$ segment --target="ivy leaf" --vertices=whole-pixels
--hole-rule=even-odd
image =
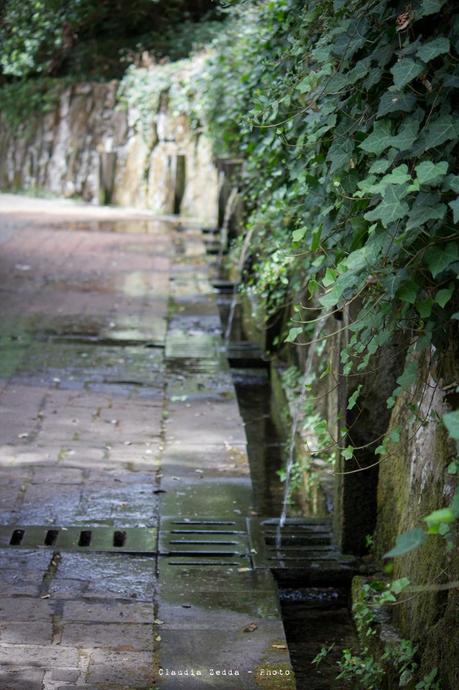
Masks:
[[[352,410],[355,406],[356,404],[362,388],[362,384],[360,384],[357,388],[352,394],[349,398],[347,408],[348,410]]]
[[[411,281],[407,281],[407,282],[403,284],[400,288],[398,292],[398,296],[401,300],[410,304],[414,304],[416,302],[416,298],[419,291],[419,286],[415,282]]]
[[[319,301],[326,308],[334,307],[339,301],[341,297],[346,290],[355,286],[355,284],[359,282],[359,276],[354,271],[350,271],[340,276],[335,282],[331,290],[321,297]]]
[[[311,278],[308,282],[307,286],[308,292],[310,297],[313,297],[316,292],[319,288],[319,283],[313,278]]]
[[[448,187],[453,191],[459,194],[459,175],[449,175],[446,180]],[[371,173],[371,168],[370,171]]]
[[[400,430],[397,428],[391,432],[389,437],[391,442],[396,443],[398,443],[400,440]]]
[[[434,278],[448,268],[450,264],[454,262],[458,259],[459,251],[458,246],[453,243],[448,243],[444,249],[438,246],[434,246],[427,250],[424,256],[425,262]]]
[[[374,209],[364,215],[364,219],[371,221],[380,220],[385,227],[392,223],[408,215],[410,209],[408,204],[402,200],[406,193],[406,185],[389,185],[386,190],[380,204]]]
[[[306,227],[302,227],[295,230],[292,234],[292,238],[294,242],[298,242],[302,240],[307,232],[307,228]]]
[[[431,314],[434,302],[432,298],[426,298],[428,299],[421,300],[416,302],[416,308],[422,319],[430,318],[429,317]]]
[[[442,418],[443,422],[448,430],[449,434],[454,440],[459,441],[459,410],[457,410],[452,412],[444,414]]]
[[[454,287],[452,287],[441,289],[437,292],[435,298],[435,302],[442,308],[444,308],[451,298],[454,292]]]
[[[439,195],[425,192],[422,192],[417,195],[414,203],[410,211],[407,224],[407,230],[419,227],[430,220],[441,220],[445,215],[448,207],[443,203],[439,203]]]
[[[413,58],[406,57],[398,61],[390,70],[394,78],[394,85],[397,89],[401,89],[424,71],[425,65],[412,59]]]
[[[399,594],[411,584],[410,579],[406,577],[404,577],[393,581],[390,586],[391,591],[395,594]]]
[[[411,180],[411,176],[408,171],[408,166],[405,164],[401,164],[395,168],[388,174],[382,178],[381,182],[387,184],[395,184],[400,185],[405,183]]]
[[[429,125],[424,133],[422,145],[424,150],[438,146],[449,140],[456,138],[456,131],[455,122],[450,115],[441,115]]]
[[[409,668],[403,670],[400,675],[399,683],[399,687],[405,687],[410,683],[414,676],[413,677],[413,673]]]
[[[384,120],[375,122],[372,133],[360,144],[360,148],[369,153],[380,154],[391,145],[392,138],[392,126],[390,120]]]
[[[410,116],[402,125],[397,135],[392,138],[391,144],[400,151],[404,151],[411,147],[417,138],[419,129],[419,121]]]
[[[392,558],[401,556],[421,546],[426,541],[426,534],[424,530],[418,527],[407,531],[399,535],[396,540],[396,544],[394,548],[384,554],[383,558]]]
[[[353,458],[354,450],[355,449],[351,446],[348,446],[342,450],[342,456],[345,460],[349,460]]]
[[[411,181],[411,176],[408,171],[408,167],[405,162],[395,168],[389,173],[382,178],[375,184],[376,177],[373,174],[357,183],[357,187],[363,191],[361,192],[356,192],[353,196],[363,196],[365,193],[370,194],[383,194],[387,186],[391,184],[401,185]]]
[[[388,159],[379,159],[374,162],[370,167],[369,172],[371,174],[380,174],[385,173],[392,163],[392,161]]]
[[[441,9],[442,5],[445,4],[445,0],[422,0],[421,6],[417,14],[418,17],[422,17],[427,16],[431,14],[438,13]]]
[[[416,96],[411,93],[406,93],[387,91],[380,99],[377,115],[378,118],[392,112],[411,112],[416,104]]]
[[[454,512],[449,508],[445,508],[434,511],[422,519],[427,523],[428,533],[433,534],[438,534],[440,530],[441,525],[448,525],[454,522],[456,518]]]
[[[330,148],[328,152],[327,158],[331,163],[330,172],[332,173],[341,168],[347,165],[351,158],[354,149],[354,145],[351,139],[347,138],[347,139],[335,141]]]
[[[303,332],[303,328],[301,327],[294,327],[289,329],[289,332],[286,338],[285,337],[285,342],[289,342],[291,343],[295,342],[298,336]]]
[[[330,308],[335,306],[341,297],[342,293],[344,292],[345,286],[339,282],[335,284],[334,288],[320,298],[321,304],[326,308]]]
[[[440,37],[433,40],[423,44],[417,51],[417,55],[422,61],[426,63],[434,59],[438,56],[445,53],[449,52],[450,48],[450,43],[448,38],[444,37]]]
[[[397,392],[401,392],[403,390],[408,390],[412,384],[416,381],[418,374],[418,368],[416,362],[411,361],[407,364],[402,374],[398,377],[396,381],[399,385],[400,389],[397,389]]]
[[[439,182],[444,175],[446,175],[448,168],[448,162],[444,161],[435,164],[430,160],[422,162],[415,168],[418,180],[420,184],[428,184],[433,185]]]
[[[335,283],[337,277],[337,273],[334,269],[328,268],[327,268],[324,276],[322,280],[324,286],[327,287]]]
[[[456,199],[452,201],[448,204],[453,211],[453,217],[454,223],[458,223],[459,221],[459,197],[456,198]]]
[[[315,227],[312,233],[311,243],[310,248],[312,252],[314,252],[318,249],[320,245],[321,233],[321,227]]]

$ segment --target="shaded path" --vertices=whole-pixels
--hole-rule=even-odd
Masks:
[[[289,687],[288,680],[256,679],[257,670],[290,669],[275,587],[270,571],[250,571],[242,520],[251,511],[251,489],[243,428],[228,367],[220,351],[220,324],[215,299],[209,284],[202,240],[198,232],[177,233],[171,224],[154,222],[119,212],[40,203],[25,201],[20,213],[0,197],[0,313],[0,522],[4,525],[151,527],[159,527],[159,552],[168,558],[149,556],[4,548],[0,549],[0,686],[2,690],[181,688],[219,687],[224,688]],[[216,554],[199,560],[187,551],[213,540],[188,521],[217,518],[225,523],[231,546],[211,545]],[[202,677],[171,676],[171,671],[201,670]],[[242,674],[209,677],[209,667]]]

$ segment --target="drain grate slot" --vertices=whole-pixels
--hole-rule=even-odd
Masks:
[[[113,537],[113,546],[117,548],[120,548],[124,546],[126,541],[126,531],[115,530]]]
[[[191,525],[189,526],[200,525],[216,526],[225,525],[236,525],[236,521],[210,520],[189,520],[185,520],[177,521],[171,521],[171,524],[176,525]]]
[[[12,534],[11,537],[9,544],[12,546],[20,546],[24,538],[25,530],[19,529],[15,529]]]
[[[213,530],[211,531],[203,529],[204,530],[171,530],[171,534],[201,534],[224,535],[234,535],[238,533],[232,529],[231,531],[225,530]]]
[[[239,543],[235,541],[228,541],[208,540],[210,541],[202,540],[170,540],[169,543],[173,545],[178,544],[176,545],[181,545],[185,544],[190,545],[218,545],[223,546],[221,545],[228,546],[236,545]]]
[[[88,530],[85,530],[81,532],[78,544],[81,547],[89,547],[91,543],[92,536],[92,532]]]
[[[170,563],[171,566],[176,567],[180,566],[183,567],[217,567],[240,566],[240,563],[236,562],[225,562],[205,561],[199,560],[201,561],[185,561],[181,562],[179,561]]]
[[[49,547],[54,545],[56,542],[59,535],[59,530],[53,529],[49,529],[51,530],[47,530],[44,542],[44,545]]]

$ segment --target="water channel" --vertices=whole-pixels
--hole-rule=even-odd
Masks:
[[[280,480],[279,471],[287,466],[291,439],[281,437],[273,418],[273,403],[269,371],[269,360],[256,361],[253,354],[257,348],[247,340],[242,324],[241,307],[234,299],[235,291],[222,281],[218,300],[222,322],[222,329],[227,335],[229,356],[240,410],[245,426],[256,510],[260,516],[281,516],[284,508],[288,505],[290,515],[301,515],[299,507],[292,498],[286,502],[285,483]],[[356,636],[349,609],[350,601],[349,582],[339,582],[322,578],[319,585],[312,586],[305,577],[288,575],[283,571],[278,571],[275,576],[278,582],[282,615],[291,658],[297,681],[297,690],[345,690],[348,686],[336,678],[338,671],[337,662],[344,648],[356,645]],[[322,648],[331,648],[329,655],[319,666],[311,663]],[[235,352],[246,353],[246,357],[242,356],[232,358]]]

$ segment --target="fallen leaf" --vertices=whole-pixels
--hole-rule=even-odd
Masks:
[[[408,27],[411,22],[412,16],[410,10],[406,10],[408,11],[403,12],[397,17],[396,22],[396,31],[399,32],[404,30]]]
[[[249,624],[243,628],[243,632],[248,633],[255,631],[258,627],[257,624],[253,623],[251,623]]]

